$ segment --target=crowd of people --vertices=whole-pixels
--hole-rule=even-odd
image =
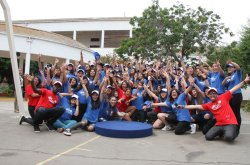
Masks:
[[[228,141],[233,141],[238,135],[240,131],[241,121],[240,107],[242,99],[241,87],[250,81],[249,75],[243,80],[242,70],[238,64],[230,60],[227,61],[227,76],[220,65],[219,61],[215,61],[211,67],[205,62],[201,61],[194,66],[185,64],[182,59],[177,62],[171,60],[164,62],[157,60],[150,62],[141,60],[132,60],[129,62],[120,62],[113,60],[112,62],[103,64],[98,58],[94,63],[84,63],[82,52],[79,61],[72,63],[58,65],[60,60],[56,59],[53,65],[42,68],[41,64],[39,59],[39,75],[24,75],[31,83],[25,87],[25,91],[28,97],[28,109],[30,114],[30,118],[22,117],[19,123],[27,122],[33,126],[35,132],[40,132],[39,125],[44,122],[47,127],[50,131],[56,130],[65,135],[70,136],[75,129],[80,128],[91,132],[95,130],[95,123],[113,120],[138,121],[152,124],[154,129],[160,129],[166,131],[172,131],[177,135],[181,135],[188,132],[192,134],[199,130],[203,132],[207,140],[212,140],[218,137]]]

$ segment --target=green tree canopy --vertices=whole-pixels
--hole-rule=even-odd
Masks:
[[[170,57],[177,59],[176,53],[181,53],[182,56],[188,57],[188,55],[194,52],[203,53],[214,48],[220,41],[224,33],[228,33],[229,29],[225,27],[223,23],[220,22],[220,16],[199,6],[196,10],[195,10],[178,3],[169,8],[161,8],[159,5],[158,0],[155,0],[152,5],[144,11],[142,17],[135,17],[131,18],[130,23],[133,27],[133,37],[123,41],[120,47],[114,51],[121,57],[125,55],[146,58],[152,59],[156,58],[160,59]]]

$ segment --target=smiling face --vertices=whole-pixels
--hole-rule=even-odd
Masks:
[[[93,93],[92,96],[93,101],[97,101],[99,96],[97,93]]]
[[[209,99],[213,102],[216,101],[216,100],[218,96],[217,92],[213,91],[210,91],[208,94]]]
[[[58,93],[61,89],[61,85],[57,84],[56,84],[52,86],[54,87],[52,89],[53,93]]]
[[[227,67],[228,73],[230,74],[234,73],[235,69],[234,67]]]
[[[172,89],[171,96],[174,100],[178,98],[178,93],[176,89],[174,89],[173,91]]]
[[[111,107],[115,107],[117,102],[117,99],[115,97],[111,97],[110,102],[109,100]]]

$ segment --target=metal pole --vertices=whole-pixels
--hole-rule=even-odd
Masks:
[[[12,68],[13,74],[14,82],[16,93],[17,101],[19,108],[20,111],[23,115],[24,113],[24,105],[23,100],[21,87],[20,83],[18,67],[16,53],[14,42],[13,31],[12,23],[9,6],[8,5],[6,1],[7,0],[0,0],[1,5],[3,9],[5,18],[6,26],[6,32],[8,37],[9,49],[11,61]]]

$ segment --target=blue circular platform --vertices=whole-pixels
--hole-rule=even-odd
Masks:
[[[103,122],[98,122],[95,126],[95,132],[100,135],[109,137],[122,138],[137,138],[144,137],[152,135],[153,131],[152,130],[152,126],[148,124],[138,122],[126,121],[107,121]]]

